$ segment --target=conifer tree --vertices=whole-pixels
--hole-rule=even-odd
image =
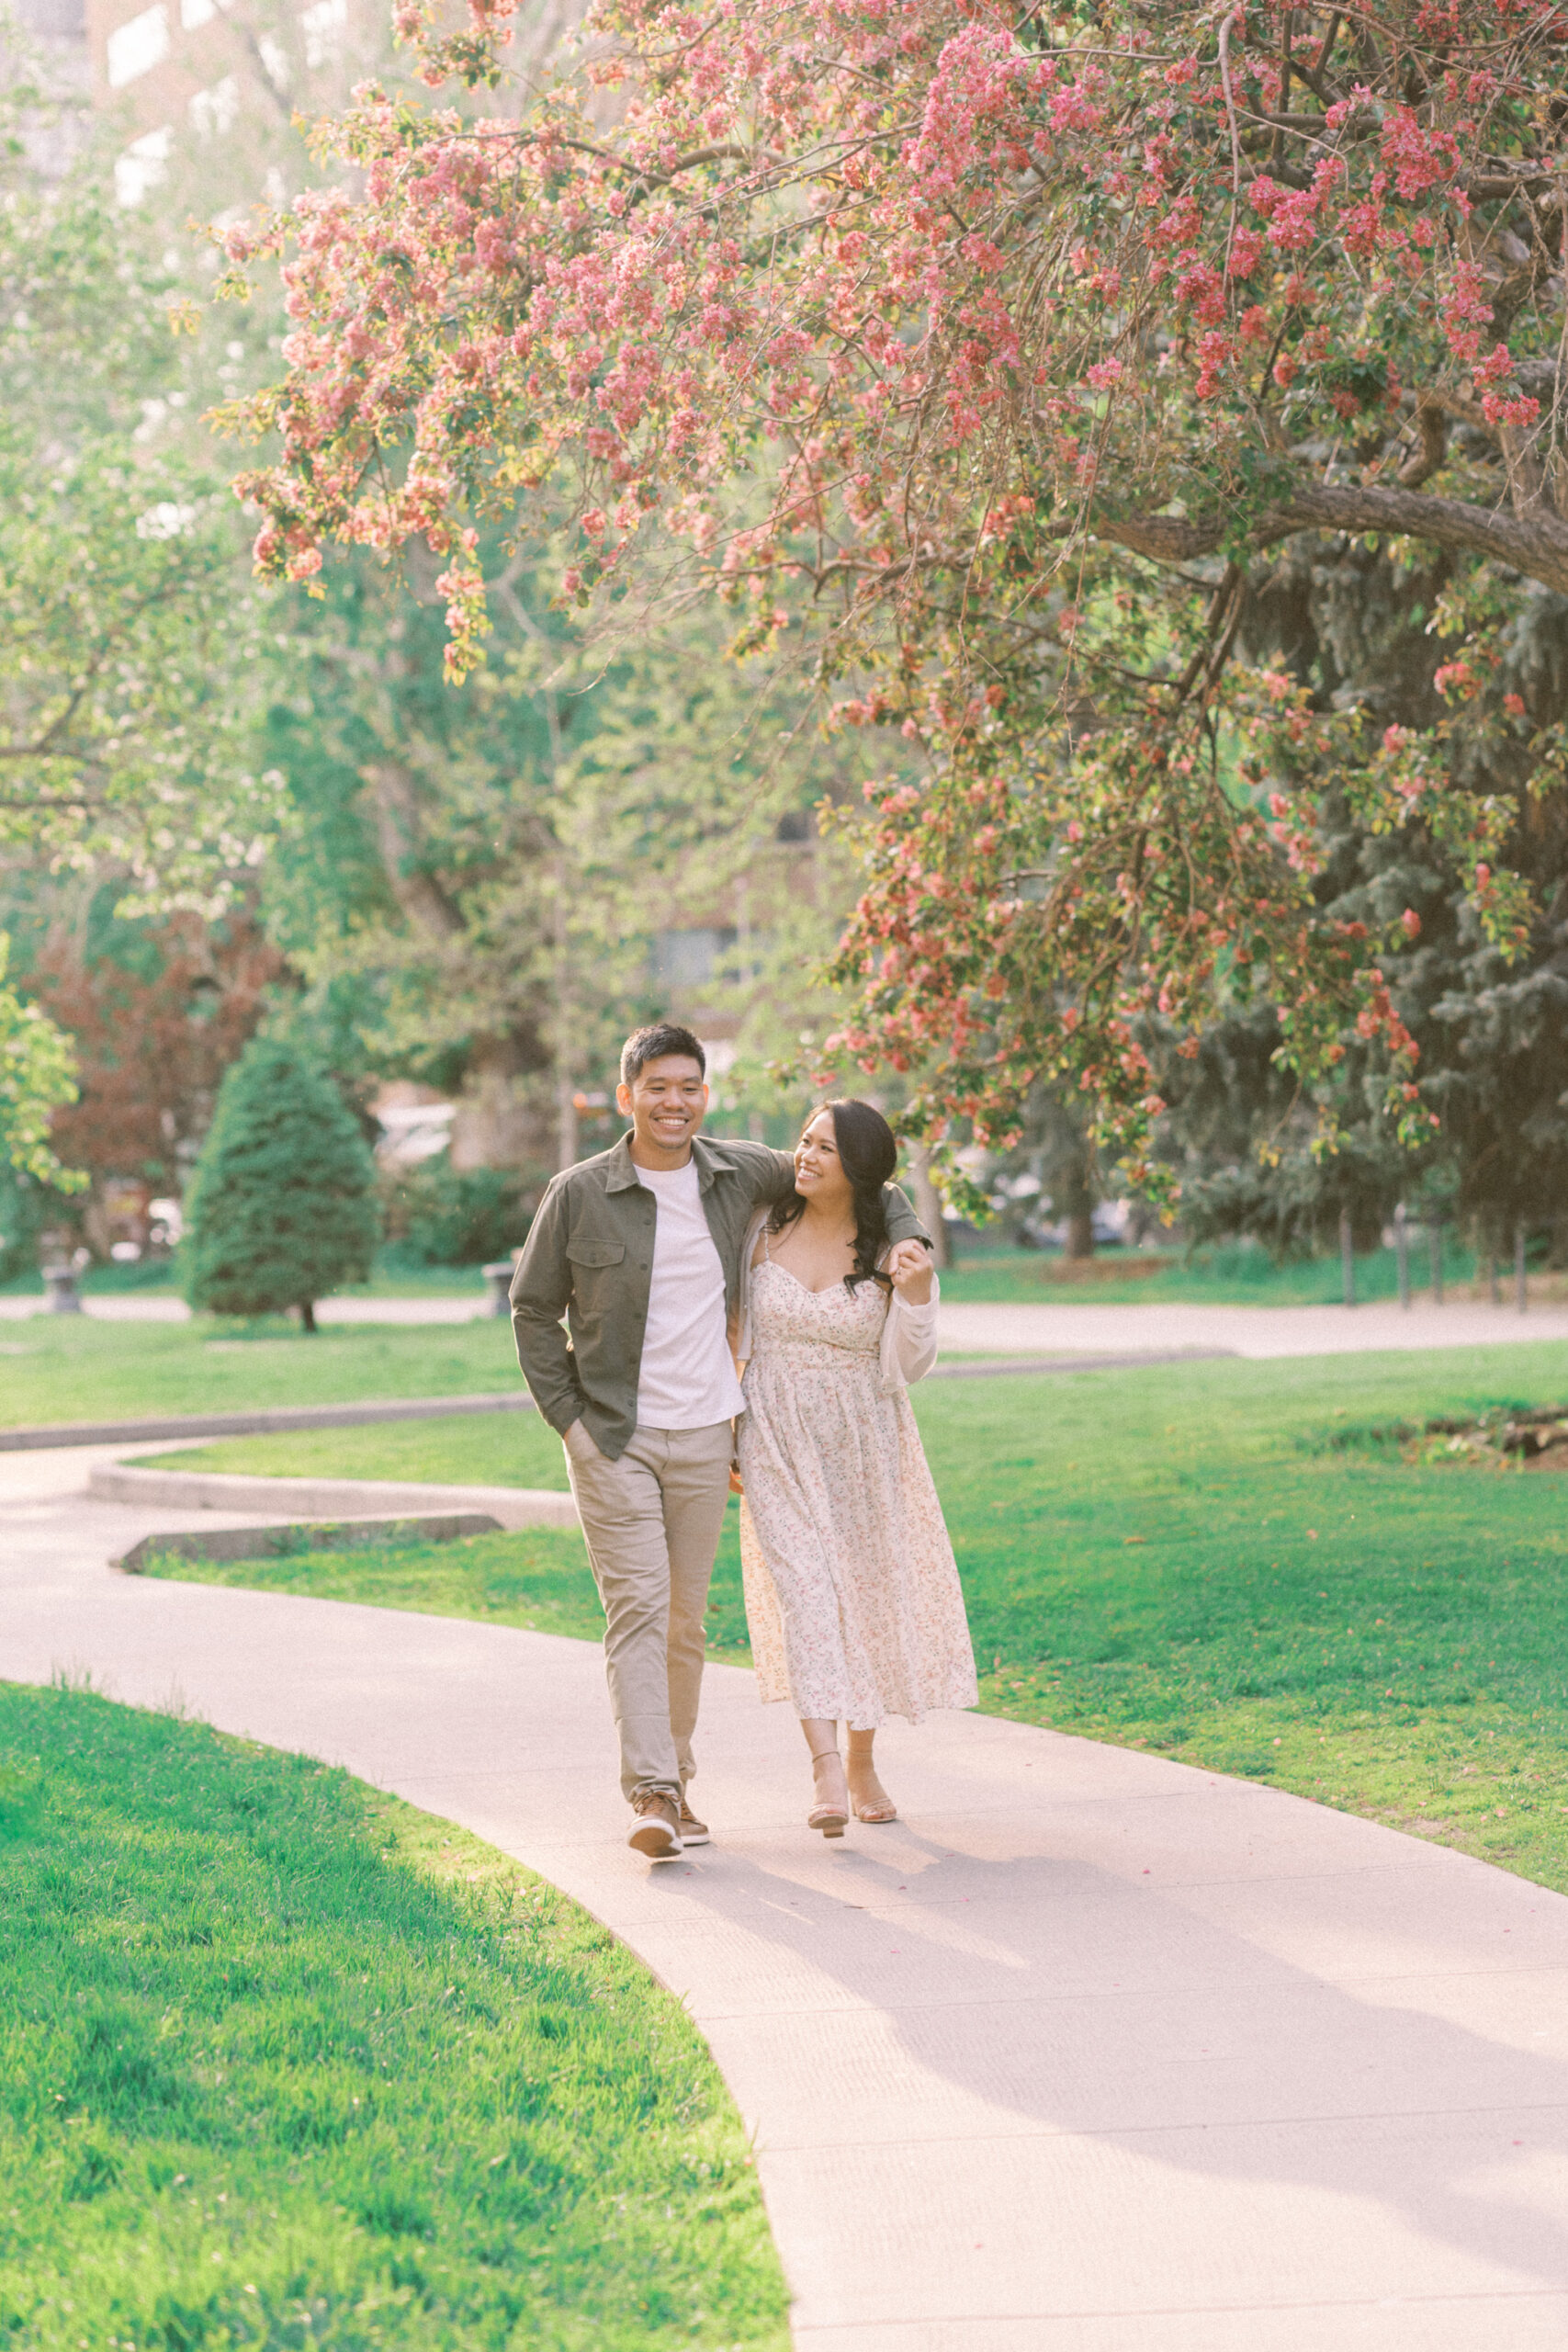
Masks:
[[[1418,815],[1398,828],[1359,821],[1343,793],[1329,793],[1314,898],[1330,919],[1362,925],[1380,942],[1380,969],[1420,1053],[1416,1068],[1432,1120],[1419,1149],[1403,1149],[1386,1114],[1387,1061],[1378,1038],[1347,1026],[1332,1080],[1304,1091],[1280,1064],[1279,1008],[1247,1000],[1206,1032],[1192,1059],[1156,1048],[1168,1102],[1163,1148],[1182,1172],[1182,1220],[1191,1238],[1248,1232],[1280,1253],[1332,1247],[1342,1213],[1366,1249],[1402,1199],[1418,1215],[1455,1216],[1478,1250],[1506,1256],[1518,1228],[1551,1234],[1554,1263],[1568,1254],[1568,803],[1561,751],[1568,718],[1568,599],[1496,569],[1305,534],[1248,579],[1240,642],[1253,659],[1278,663],[1318,711],[1359,713],[1368,759],[1393,735],[1429,741],[1451,786],[1511,816],[1506,853],[1533,894],[1514,955],[1506,958],[1476,921],[1462,865]],[[1338,1132],[1333,1151],[1314,1149],[1325,1096]]]
[[[193,1308],[244,1317],[298,1308],[304,1330],[314,1331],[314,1302],[344,1283],[367,1280],[378,1235],[372,1159],[350,1113],[333,1086],[276,1040],[254,1040],[224,1080],[188,1200],[186,1295]]]

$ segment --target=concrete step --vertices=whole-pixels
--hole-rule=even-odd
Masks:
[[[191,1560],[224,1562],[272,1558],[318,1551],[345,1551],[387,1542],[445,1542],[500,1530],[493,1514],[482,1511],[449,1511],[399,1519],[358,1518],[269,1525],[149,1533],[108,1564],[126,1575],[142,1575],[153,1559],[165,1555]]]
[[[578,1515],[570,1493],[492,1486],[450,1486],[421,1483],[322,1478],[271,1477],[97,1464],[88,1473],[87,1492],[94,1499],[177,1509],[276,1514],[280,1521],[318,1521],[350,1518],[405,1519],[424,1514],[476,1511],[487,1513],[507,1531],[534,1526],[576,1527]]]

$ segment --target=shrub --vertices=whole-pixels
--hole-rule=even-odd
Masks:
[[[186,1202],[186,1293],[193,1307],[247,1317],[298,1307],[305,1329],[314,1329],[313,1302],[342,1284],[367,1279],[378,1232],[373,1162],[357,1125],[336,1090],[278,1041],[254,1040],[225,1078]]]
[[[543,1183],[518,1171],[490,1168],[457,1170],[443,1158],[382,1176],[380,1191],[387,1241],[381,1263],[392,1270],[439,1266],[468,1266],[503,1257],[525,1239],[531,1221],[533,1201]]]

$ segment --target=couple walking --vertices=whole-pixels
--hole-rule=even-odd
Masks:
[[[708,1100],[704,1047],[689,1031],[668,1022],[637,1031],[625,1046],[616,1100],[631,1133],[554,1180],[536,1217],[511,1290],[519,1360],[536,1405],[561,1439],[605,1619],[604,1650],[635,1849],[661,1860],[709,1838],[688,1801],[704,1655],[703,1616],[728,1492],[739,1486],[746,1605],[761,1698],[791,1701],[802,1720],[816,1780],[809,1826],[839,1837],[851,1815],[878,1824],[897,1817],[874,1768],[874,1731],[886,1716],[976,1703],[975,1672],[956,1567],[905,1389],[935,1361],[935,1283],[924,1234],[892,1176],[897,1151],[888,1125],[868,1103],[838,1102],[813,1114],[793,1157],[751,1142],[700,1136]]]

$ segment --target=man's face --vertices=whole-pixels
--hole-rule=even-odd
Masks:
[[[704,1119],[709,1093],[699,1064],[688,1055],[671,1054],[647,1061],[630,1084],[617,1086],[616,1102],[623,1114],[631,1118],[637,1145],[682,1160]]]

